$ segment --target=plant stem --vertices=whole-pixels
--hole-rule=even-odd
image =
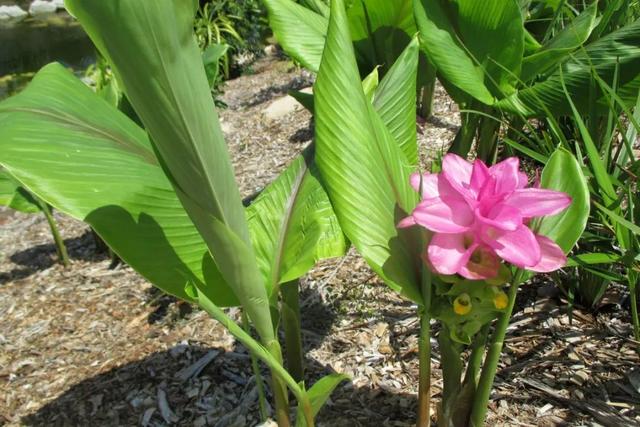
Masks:
[[[60,234],[51,210],[50,206],[46,202],[39,200],[40,206],[46,218],[50,228],[53,237],[60,263],[65,267],[68,267],[70,264],[66,248]]]
[[[279,427],[285,427],[290,425],[288,410],[288,404],[286,408],[282,408],[282,402],[286,402],[286,388],[284,394],[281,387],[284,385],[288,386],[295,396],[298,402],[302,407],[307,427],[314,427],[314,420],[310,402],[306,393],[291,376],[282,365],[282,358],[279,345],[277,341],[273,341],[264,346],[255,340],[231,319],[202,292],[198,292],[197,299],[200,306],[210,315],[219,322],[242,343],[245,347],[251,351],[268,366],[272,373],[272,378],[275,379],[273,387],[274,399],[276,402],[276,416]],[[280,401],[280,407],[277,406]]]
[[[438,337],[441,360],[440,364],[442,369],[443,385],[441,409],[438,415],[438,425],[449,426],[456,426],[454,419],[459,409],[456,405],[460,396],[461,388],[462,361],[461,358],[461,346],[453,341],[450,336],[450,331],[444,323]]]
[[[426,427],[430,426],[430,422],[431,366],[430,318],[431,292],[431,274],[427,267],[423,265],[422,274],[422,284],[421,289],[423,300],[423,306],[419,314],[420,322],[419,351],[419,381],[418,404],[417,427]]]
[[[280,289],[282,300],[281,316],[285,337],[285,341],[286,359],[288,371],[297,382],[304,381],[304,360],[302,342],[299,291],[299,281],[296,280],[282,284]]]
[[[272,391],[274,398],[276,420],[279,427],[290,427],[288,394],[287,387],[283,380],[276,372],[272,372]],[[282,355],[279,343],[276,341],[272,341],[267,347],[272,357],[282,366]]]
[[[466,157],[471,149],[478,126],[480,117],[478,114],[463,112],[461,115],[461,127],[456,136],[449,150],[450,153],[458,154],[459,156]]]
[[[254,376],[256,381],[256,385],[258,392],[259,404],[261,419],[262,423],[266,421],[269,415],[269,412],[267,407],[266,396],[263,378],[259,368],[258,360],[254,352],[250,350],[251,363]],[[250,335],[250,326],[249,322],[248,317],[243,310],[242,317],[243,327],[246,333]]]
[[[499,360],[502,350],[507,329],[515,303],[517,292],[521,281],[525,274],[524,270],[518,270],[516,273],[508,294],[509,301],[506,309],[499,318],[493,334],[483,369],[480,378],[470,418],[470,426],[477,427],[483,426],[487,411],[487,408]]]
[[[631,311],[634,334],[635,341],[640,341],[640,321],[638,313],[638,297],[637,290],[638,278],[638,274],[630,271],[628,274],[628,280],[630,295]]]

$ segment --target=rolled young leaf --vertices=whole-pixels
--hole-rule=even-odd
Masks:
[[[180,200],[205,241],[216,264],[225,280],[231,287],[254,323],[259,334],[266,343],[275,340],[266,290],[255,260],[243,207],[203,66],[201,55],[193,35],[193,19],[197,2],[180,0],[156,0],[152,2],[135,0],[68,0],[65,5],[78,19],[97,47],[115,68],[116,76],[151,137],[155,148]]]
[[[238,300],[213,267],[205,277],[201,266],[213,263],[203,240],[182,206],[156,159],[146,133],[127,117],[98,96],[59,64],[50,64],[42,69],[23,92],[0,103],[0,162],[23,184],[40,198],[57,209],[90,224],[101,237],[124,261],[155,285],[171,295],[190,300],[183,287],[190,280],[207,283],[208,296],[221,305],[238,305]]]
[[[404,154],[367,99],[363,91],[351,41],[343,0],[332,0],[330,21],[327,40],[319,73],[314,89],[316,118],[316,161],[331,201],[343,231],[371,266],[390,286],[416,301],[421,301],[419,289],[419,258],[395,226],[405,213],[411,211],[417,202],[417,195],[410,187],[408,179],[412,169]]]

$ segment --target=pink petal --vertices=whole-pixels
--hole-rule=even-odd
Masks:
[[[529,267],[537,265],[541,258],[541,250],[533,232],[527,227],[523,225],[514,231],[502,231],[492,228],[488,228],[483,235],[483,240],[494,249],[497,255],[508,262],[522,268]]]
[[[443,158],[442,165],[442,172],[448,181],[460,194],[470,196],[469,191],[469,187],[473,168],[472,164],[456,154],[449,153]]]
[[[528,267],[528,270],[539,272],[551,272],[563,267],[566,265],[567,259],[563,251],[553,240],[541,235],[535,235],[536,239],[541,249],[541,259],[534,267]]]
[[[532,188],[526,189],[518,189],[505,200],[506,203],[520,210],[522,216],[530,218],[534,217],[557,214],[569,206],[572,200],[570,196],[562,192],[546,189]]]
[[[470,187],[473,192],[477,195],[479,194],[485,183],[490,176],[489,169],[482,160],[476,159],[473,164],[472,174],[470,180]]]
[[[430,174],[432,173],[425,174],[415,173],[410,176],[410,183],[416,192],[421,192],[422,198],[433,198],[439,196],[438,187],[438,174]]]
[[[490,247],[484,246],[479,246],[470,257],[469,262],[459,270],[459,274],[468,279],[473,280],[480,280],[497,277],[500,267],[500,260]]]
[[[491,174],[496,180],[496,193],[498,194],[509,193],[513,191],[517,188],[520,181],[519,168],[519,159],[516,157],[511,157],[489,168]]]
[[[473,251],[477,245],[473,245],[467,248],[465,242],[465,236],[463,233],[453,234],[447,234],[437,233],[432,238],[427,251],[428,259],[435,270],[439,273],[449,275],[457,273],[468,261]]]
[[[518,175],[519,176],[517,188],[521,189],[526,187],[528,184],[528,177],[525,173],[521,172],[519,172]]]
[[[427,199],[420,202],[413,212],[412,215],[416,223],[432,231],[442,233],[457,233],[467,231],[474,221],[474,215],[465,200],[459,197],[444,196],[446,197]]]
[[[476,211],[476,218],[485,224],[501,230],[514,231],[522,225],[523,219],[520,210],[515,207],[502,203],[498,203],[491,206],[485,206],[481,205]],[[482,211],[488,209],[486,214]]]
[[[403,219],[398,223],[396,227],[399,228],[407,228],[416,225],[416,222],[412,215]]]

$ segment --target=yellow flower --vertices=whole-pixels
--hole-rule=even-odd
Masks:
[[[469,295],[465,293],[460,295],[455,299],[453,304],[454,312],[459,315],[466,315],[471,311],[472,307],[471,300]]]
[[[495,295],[493,299],[494,305],[496,309],[501,310],[505,309],[507,307],[508,303],[509,302],[508,297],[504,292],[500,291],[495,294]]]

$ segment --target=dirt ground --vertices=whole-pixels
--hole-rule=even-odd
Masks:
[[[98,249],[89,228],[81,222],[58,214],[57,217],[73,263],[67,270],[58,263],[45,218],[0,209],[0,426],[253,426],[259,423],[256,387],[248,354],[222,327],[197,308],[162,295],[127,266],[112,266],[108,255]],[[607,304],[594,314],[575,307],[571,324],[561,294],[544,280],[522,286],[492,398],[488,425],[503,426],[603,425],[608,426],[640,426],[640,362],[626,310],[615,306],[624,303],[624,289],[614,287]],[[339,387],[318,417],[320,426],[413,426],[417,388],[417,320],[414,307],[383,285],[358,255],[352,252],[344,259],[322,262],[302,280],[303,331],[309,382],[333,371],[346,373],[352,379]],[[285,95],[287,90],[308,87],[313,77],[282,60],[264,59],[253,65],[253,72],[227,83],[223,99],[229,107],[220,113],[243,195],[253,194],[273,179],[314,136],[310,115],[301,108],[272,121],[261,114],[272,101]],[[458,121],[454,105],[439,88],[436,99],[434,117],[419,125],[422,152],[438,152],[452,139]],[[441,387],[437,343],[434,339],[434,402],[439,398]]]

